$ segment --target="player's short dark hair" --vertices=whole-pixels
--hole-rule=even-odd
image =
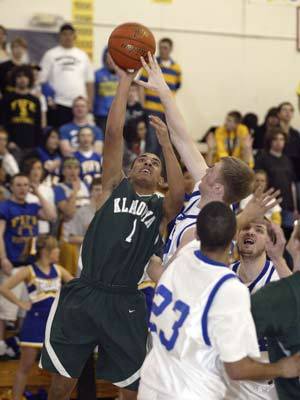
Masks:
[[[15,179],[20,178],[18,177],[27,178],[28,180],[28,176],[21,172],[18,173],[14,175],[10,178],[10,184],[12,185],[14,183]]]
[[[27,65],[21,65],[13,68],[10,75],[10,79],[13,86],[16,86],[16,81],[19,76],[26,76],[29,80],[29,88],[32,88],[34,83],[34,77],[33,72],[31,66]]]
[[[242,118],[242,114],[238,111],[234,110],[235,111],[231,111],[226,115],[229,117],[233,118],[237,124],[240,123],[241,123]]]
[[[163,43],[167,43],[170,47],[172,50],[173,46],[173,40],[167,37],[163,37],[165,38],[160,39],[159,44]]]
[[[197,219],[197,234],[200,240],[202,250],[211,251],[224,250],[229,246],[235,235],[237,226],[236,222],[236,218],[234,213],[229,206],[221,202],[214,201],[207,204],[200,212]]]

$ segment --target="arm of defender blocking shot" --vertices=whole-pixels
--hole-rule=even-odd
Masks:
[[[167,127],[165,123],[159,118],[155,116],[150,116],[150,124],[155,128],[157,137],[162,149],[166,167],[168,186],[169,186],[169,190],[164,200],[164,215],[167,220],[168,221],[172,220],[178,213],[181,209],[183,205],[184,197],[184,181],[182,171],[173,149],[172,145],[170,141]]]
[[[125,120],[127,100],[130,87],[136,73],[127,73],[114,64],[112,60],[111,60],[119,77],[119,82],[116,95],[114,99],[108,115],[103,152],[103,171],[102,180],[103,192],[111,192],[120,182],[124,176],[122,168],[123,156],[123,131]]]
[[[141,58],[144,67],[148,74],[148,82],[144,82],[140,80],[136,82],[142,86],[158,92],[162,103],[165,109],[165,113],[172,142],[176,148],[188,170],[196,181],[199,181],[204,175],[208,167],[206,161],[199,151],[193,139],[189,134],[186,127],[185,122],[176,104],[175,98],[166,83],[156,59],[148,52],[149,64],[148,66],[143,58]]]

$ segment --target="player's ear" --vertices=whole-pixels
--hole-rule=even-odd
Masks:
[[[220,183],[215,183],[214,187],[215,193],[219,198],[223,198],[224,196],[224,185]]]

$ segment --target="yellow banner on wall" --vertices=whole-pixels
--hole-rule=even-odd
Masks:
[[[76,45],[88,54],[91,60],[93,59],[93,31],[94,9],[94,0],[72,0],[72,20],[75,28],[77,32],[77,36]]]

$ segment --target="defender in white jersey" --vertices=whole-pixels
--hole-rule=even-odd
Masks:
[[[210,168],[208,166],[204,158],[199,151],[195,142],[188,132],[183,118],[177,107],[175,99],[166,83],[156,60],[148,53],[149,65],[141,58],[144,67],[148,74],[148,82],[141,81],[137,81],[138,84],[149,89],[154,90],[158,93],[164,108],[171,139],[183,162],[197,184],[191,197],[184,209],[177,217],[174,223],[169,239],[166,244],[164,254],[164,266],[175,256],[179,249],[195,239],[196,232],[195,227],[196,218],[200,210],[207,204],[212,201],[220,201],[229,205],[239,201],[248,196],[251,192],[254,174],[247,164],[240,160],[233,157],[226,157]],[[258,215],[262,215],[277,203],[272,201],[276,197],[276,193],[269,197],[268,208],[266,202],[262,207],[262,202],[258,203],[256,198],[238,218],[238,225],[242,226],[252,220]]]
[[[295,357],[287,359],[276,364],[262,364],[250,358],[259,356],[256,333],[250,310],[250,297],[247,289],[226,265],[229,247],[236,230],[235,216],[228,206],[220,202],[211,202],[202,209],[197,219],[197,231],[201,244],[201,251],[184,248],[163,275],[157,286],[150,323],[153,340],[153,347],[146,359],[142,368],[138,400],[214,400],[223,399],[226,391],[226,385],[223,369],[233,379],[273,378],[274,376],[290,374],[296,363],[300,363]]]
[[[282,277],[290,276],[290,271],[286,265],[274,252],[270,251],[269,257],[272,259],[267,259],[267,253],[266,249],[274,249],[273,244],[277,238],[277,247],[282,241],[283,233],[280,234],[280,227],[273,225],[272,230],[270,224],[267,219],[258,219],[239,231],[237,237],[237,244],[240,256],[240,260],[234,263],[229,267],[238,275],[241,280],[248,288],[250,294],[253,294],[270,282],[278,280]],[[231,382],[225,398],[227,400],[277,400],[277,395],[275,386],[273,381],[258,382],[242,381],[240,382]],[[261,354],[260,358],[262,362],[269,362],[267,347],[265,338],[259,338],[259,345]]]

